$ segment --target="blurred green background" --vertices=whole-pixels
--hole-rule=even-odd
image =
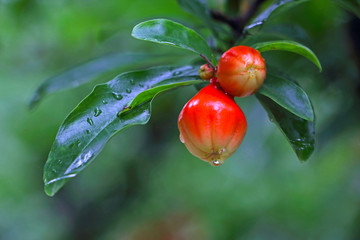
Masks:
[[[168,18],[202,31],[200,21],[183,11],[174,0],[102,0],[0,0],[0,239],[218,239],[360,239],[360,178],[359,71],[360,39],[359,20],[327,0],[310,1],[288,11],[270,22],[256,40],[277,39],[285,35],[308,46],[317,54],[324,69],[321,73],[305,59],[294,54],[269,52],[264,54],[266,61],[297,80],[310,95],[317,115],[317,136],[316,151],[306,163],[300,163],[280,131],[269,121],[266,113],[254,97],[236,100],[244,111],[248,121],[247,135],[239,149],[223,166],[216,168],[193,157],[178,139],[177,118],[182,107],[196,92],[195,87],[187,87],[161,95],[154,101],[152,118],[147,125],[130,128],[114,137],[91,165],[51,198],[43,192],[42,172],[47,156],[60,124],[67,115],[93,88],[94,84],[110,80],[120,72],[112,73],[82,87],[53,94],[45,99],[35,110],[29,110],[28,103],[37,86],[44,80],[86,60],[111,52],[133,52],[160,53],[180,56],[173,64],[187,64],[193,62],[196,56],[176,49],[131,39],[131,27],[142,21],[154,18]],[[220,11],[222,2],[213,0],[209,3]]]

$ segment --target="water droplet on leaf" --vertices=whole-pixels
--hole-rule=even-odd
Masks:
[[[184,139],[181,133],[179,137],[179,138],[182,143],[185,143]]]
[[[136,84],[135,83],[135,82],[132,78],[130,81],[131,86],[132,85]]]
[[[140,88],[141,87],[143,87],[145,86],[141,83],[139,83]]]
[[[89,128],[88,130],[87,128],[86,133],[89,134],[90,132]]]
[[[126,89],[127,94],[128,93],[131,93],[133,91],[130,89]]]
[[[120,94],[114,93],[111,94],[113,95],[115,99],[120,100],[124,97]]]
[[[98,108],[97,107],[94,111],[94,116],[97,117],[103,112]]]
[[[88,121],[89,125],[93,125],[94,123],[92,119],[91,118],[87,118],[87,123]]]
[[[102,100],[103,105],[104,104],[107,104],[108,102],[106,100]]]
[[[212,165],[217,166],[219,166],[223,163],[218,160],[214,160],[212,163]]]
[[[179,71],[175,71],[173,74],[173,76],[177,76],[181,74],[183,72]]]

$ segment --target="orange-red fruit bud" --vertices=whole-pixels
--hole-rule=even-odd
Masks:
[[[256,92],[262,86],[263,82],[266,77],[266,69],[265,62],[261,55],[259,51],[247,46],[237,46],[230,49],[224,53],[220,59],[217,73],[220,86],[228,93],[233,96],[242,97],[248,96]]]
[[[205,64],[200,67],[199,72],[200,77],[204,80],[209,80],[214,77],[215,74],[215,70],[208,65],[209,64]]]
[[[241,109],[235,102],[233,98],[227,94],[214,84],[210,84],[202,89],[185,105],[180,114],[178,120],[178,125],[180,133],[180,139],[191,153],[195,156],[215,166],[219,166],[236,151],[245,136],[247,125],[246,119]]]

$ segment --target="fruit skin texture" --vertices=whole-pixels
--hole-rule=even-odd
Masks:
[[[263,82],[266,77],[266,69],[265,62],[261,55],[259,51],[247,46],[237,46],[230,49],[223,54],[219,61],[218,70],[217,74],[220,86],[228,93],[233,96],[240,97],[245,97],[250,95],[256,92],[262,86]]]
[[[215,166],[219,166],[236,151],[245,136],[247,125],[246,119],[241,109],[235,102],[232,96],[227,95],[217,84],[212,83],[202,89],[191,99],[186,103],[181,112],[178,119],[178,125],[180,133],[180,139],[191,153],[195,156]]]

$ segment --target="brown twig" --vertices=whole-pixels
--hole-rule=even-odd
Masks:
[[[212,62],[205,56],[201,54],[200,55],[210,66],[212,68],[215,70],[216,70],[216,66],[212,64]]]

